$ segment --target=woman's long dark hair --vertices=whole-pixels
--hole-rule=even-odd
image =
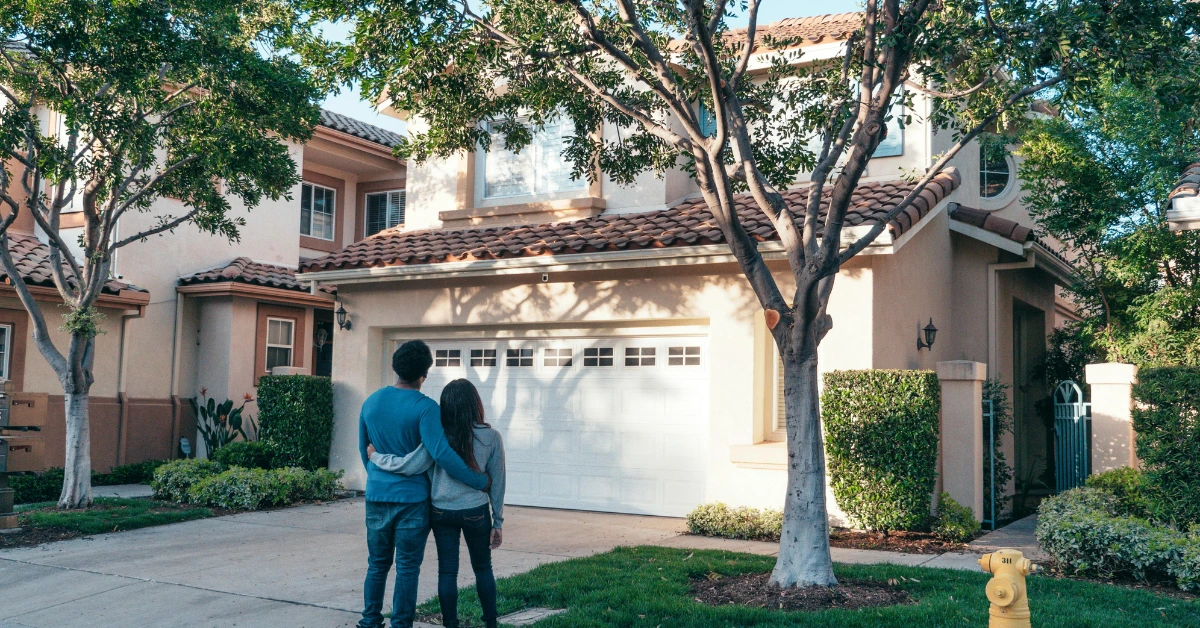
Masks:
[[[475,386],[467,379],[456,379],[447,384],[443,390],[440,399],[441,420],[449,445],[472,470],[481,471],[474,455],[473,437],[476,424],[489,427],[485,420],[484,406]]]

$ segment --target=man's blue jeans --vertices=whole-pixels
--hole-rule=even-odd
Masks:
[[[415,618],[418,578],[430,529],[429,502],[409,503],[395,503],[366,501],[366,521],[369,562],[364,585],[364,609],[358,625],[362,628],[378,628],[383,626],[382,606],[386,588],[386,579],[395,559],[396,575],[393,598],[391,628],[411,628]]]

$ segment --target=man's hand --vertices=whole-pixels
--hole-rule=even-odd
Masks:
[[[491,538],[490,549],[494,550],[499,548],[502,545],[503,539],[502,529],[498,528],[494,528],[491,532]]]
[[[373,444],[368,444],[367,451],[367,453],[368,457],[369,457],[375,454],[377,450],[374,448]]]

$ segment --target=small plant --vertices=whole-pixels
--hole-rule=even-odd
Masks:
[[[189,489],[198,482],[206,478],[222,473],[225,469],[224,465],[216,461],[204,459],[184,459],[173,461],[163,465],[156,469],[151,485],[156,498],[179,502],[183,503],[187,501]]]
[[[778,510],[743,507],[732,508],[723,503],[717,502],[699,506],[687,515],[686,521],[690,534],[727,538],[770,541],[779,541],[783,519],[782,512]]]
[[[205,401],[190,400],[197,417],[197,428],[205,442],[206,450],[210,457],[221,448],[232,442],[239,436],[244,440],[251,440],[244,428],[248,424],[253,432],[257,435],[257,426],[249,415],[243,416],[245,405],[254,399],[246,393],[241,404],[235,408],[233,400],[227,400],[219,404],[212,398],[206,398],[207,389],[202,389],[201,396]]]
[[[327,470],[307,471],[296,467],[270,470],[233,467],[219,474],[207,477],[195,483],[189,490],[188,498],[191,503],[221,508],[255,510],[266,507],[281,506],[303,501],[332,499],[339,487],[340,471],[335,473]]]
[[[992,458],[984,457],[984,481],[995,486],[996,500],[994,513],[997,520],[1005,520],[1010,514],[1009,509],[1011,497],[1007,495],[1007,489],[1013,478],[1013,468],[1008,462],[1003,450],[1003,436],[1012,431],[1013,425],[1011,406],[1007,393],[1007,386],[998,380],[990,379],[983,384],[983,399],[992,401],[992,410],[991,427],[985,415],[983,430],[986,448],[990,435],[989,428],[994,429],[994,438]],[[985,517],[990,517],[992,512],[991,492],[985,489],[983,510]],[[997,527],[998,521],[992,521],[993,528]]]
[[[108,473],[99,473],[93,472],[92,481],[93,486],[106,486],[130,484],[148,484],[152,481],[155,470],[168,462],[161,460],[149,460],[140,462],[114,466]]]
[[[937,536],[947,541],[963,543],[973,539],[981,529],[980,522],[976,520],[974,514],[971,509],[955,501],[948,493],[942,492],[939,496],[937,514],[931,530]]]
[[[263,441],[236,441],[218,449],[212,454],[211,458],[229,467],[240,467],[249,468],[270,469],[274,467],[275,450],[271,444]]]

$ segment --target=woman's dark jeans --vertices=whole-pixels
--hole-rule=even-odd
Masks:
[[[489,505],[464,510],[445,510],[432,507],[431,523],[437,549],[439,569],[438,593],[444,624],[447,628],[458,628],[457,603],[458,599],[459,539],[460,532],[465,539],[476,582],[476,590],[482,607],[484,623],[494,627],[497,617],[496,587],[491,562],[490,538],[492,525]]]

